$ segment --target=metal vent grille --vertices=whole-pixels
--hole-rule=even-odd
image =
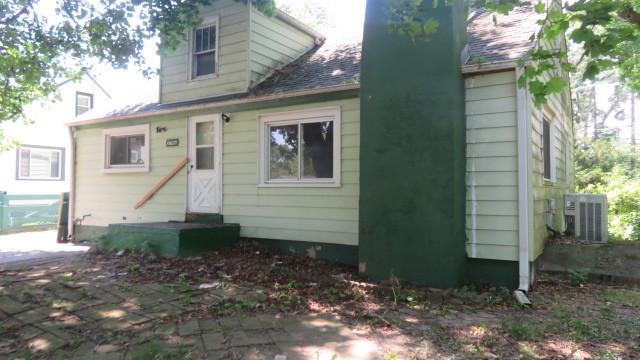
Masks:
[[[580,229],[578,237],[579,240],[587,240],[587,214],[586,203],[580,203],[579,206],[580,209],[579,214],[579,219]]]
[[[595,241],[600,242],[603,240],[602,237],[602,225],[603,221],[602,216],[602,204],[598,203],[595,203],[594,206],[595,210],[593,214],[593,220],[595,235]]]

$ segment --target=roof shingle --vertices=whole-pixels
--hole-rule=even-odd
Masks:
[[[328,39],[322,44],[315,47],[293,62],[279,69],[245,93],[207,98],[168,104],[152,103],[133,105],[99,114],[93,111],[87,113],[83,120],[148,113],[193,105],[219,102],[234,99],[246,99],[270,95],[292,93],[309,90],[335,87],[343,85],[360,83],[361,36],[345,41]],[[470,12],[467,30],[469,58],[467,64],[489,63],[503,61],[516,60],[524,56],[534,44],[529,37],[539,29],[537,21],[541,17],[530,7],[515,8],[508,16],[497,15],[494,23],[494,14],[481,10],[474,10]]]

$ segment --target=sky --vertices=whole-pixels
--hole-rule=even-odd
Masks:
[[[133,65],[129,70],[114,70],[109,64],[102,64],[94,67],[93,72],[99,80],[100,84],[110,92],[114,98],[108,107],[117,107],[144,102],[153,102],[158,100],[159,88],[158,78],[147,79],[142,76],[140,69]],[[316,29],[324,35],[330,37],[349,35],[362,32],[364,21],[364,15],[366,0],[276,0],[277,5],[294,9],[299,8],[303,2],[309,3],[309,8],[313,11],[314,7],[321,6],[325,8],[329,25],[322,29]],[[145,56],[150,66],[159,67],[159,56],[155,54],[156,48],[155,43],[151,42],[145,48]]]

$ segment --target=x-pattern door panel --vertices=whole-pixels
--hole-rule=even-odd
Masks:
[[[188,212],[216,213],[220,212],[221,197],[220,170],[220,155],[219,146],[221,133],[220,124],[218,115],[206,115],[189,118],[189,178],[188,185],[189,189],[188,208]]]

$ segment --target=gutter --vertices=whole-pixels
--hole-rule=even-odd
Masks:
[[[189,105],[175,107],[168,109],[121,115],[108,116],[92,119],[82,120],[65,123],[65,126],[69,127],[95,124],[113,121],[134,119],[171,114],[189,111],[195,111],[213,109],[227,106],[247,104],[260,102],[280,100],[303,96],[324,94],[328,93],[360,89],[360,83],[315,89],[280,94],[228,100],[224,101]]]
[[[530,183],[529,178],[530,157],[529,154],[531,150],[530,133],[531,125],[528,106],[529,94],[527,88],[520,88],[518,87],[516,91],[517,110],[518,170],[518,226],[519,250],[518,254],[519,272],[519,284],[518,288],[514,293],[519,302],[523,305],[529,305],[531,304],[526,295],[529,290],[530,278],[531,278],[529,258],[529,231],[530,227],[529,214]],[[522,75],[524,69],[518,67],[515,72],[516,80]]]
[[[315,44],[318,45],[322,43],[326,40],[326,37],[307,25],[283,11],[277,10],[275,17],[280,20],[297,29],[301,31],[306,33],[314,38]]]
[[[75,131],[73,127],[68,127],[70,142],[70,186],[69,190],[68,211],[68,238],[72,241],[74,240],[75,224],[75,183],[76,167],[75,162],[76,154]]]
[[[492,72],[496,72],[508,70],[513,70],[517,68],[516,61],[508,60],[506,61],[500,61],[484,63],[476,64],[472,64],[462,65],[462,73],[464,74],[487,73]]]

